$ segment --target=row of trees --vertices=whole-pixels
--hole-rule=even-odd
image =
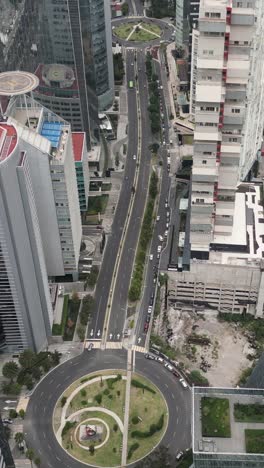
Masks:
[[[122,82],[125,71],[124,68],[124,63],[122,53],[118,53],[113,55],[114,76],[115,83],[117,84],[121,82]]]
[[[158,191],[158,178],[155,172],[152,172],[149,189],[148,200],[144,215],[139,241],[133,275],[129,291],[129,298],[131,301],[135,301],[139,299],[141,294],[143,279],[145,261],[147,249],[152,236],[152,228],[155,199],[157,195]]]
[[[153,17],[156,18],[162,18],[168,16],[175,16],[176,6],[176,0],[162,0],[164,1],[158,0],[152,0],[151,3],[151,8],[147,10],[147,16]]]
[[[3,376],[8,380],[3,383],[2,390],[4,394],[11,394],[18,395],[22,386],[26,386],[28,390],[33,389],[35,383],[39,381],[42,375],[49,371],[53,367],[59,364],[60,360],[60,354],[58,351],[50,352],[43,352],[35,353],[30,350],[24,350],[19,356],[19,365],[14,361],[5,362],[2,371]]]
[[[80,314],[80,324],[78,327],[77,332],[80,339],[82,341],[84,340],[85,336],[86,327],[89,319],[93,311],[95,301],[94,300],[93,296],[92,296],[88,294],[83,298]]]
[[[154,134],[159,132],[161,128],[160,123],[160,104],[159,100],[158,81],[157,82],[158,76],[154,74],[152,74],[152,80],[149,84],[149,107],[148,105],[149,116],[151,124],[151,129]]]

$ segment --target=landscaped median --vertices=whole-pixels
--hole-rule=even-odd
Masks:
[[[140,299],[142,287],[146,255],[149,244],[152,237],[153,225],[153,216],[155,204],[155,200],[158,192],[158,179],[157,175],[153,170],[151,176],[148,195],[148,199],[141,228],[140,236],[137,249],[133,272],[132,278],[129,291],[129,301],[135,301]]]
[[[97,466],[106,467],[120,466],[121,460],[124,426],[124,415],[126,384],[126,375],[124,371],[109,370],[96,373],[83,377],[75,382],[62,394],[57,403],[53,415],[53,427],[58,441],[71,456],[85,463]],[[139,375],[133,374],[131,385],[128,450],[128,463],[139,459],[152,450],[162,438],[167,426],[168,416],[166,403],[159,391],[152,383]]]

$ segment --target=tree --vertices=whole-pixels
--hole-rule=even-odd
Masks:
[[[20,409],[18,415],[19,413],[19,415],[23,420],[25,416],[25,410],[24,409]]]
[[[34,460],[34,462],[36,466],[40,466],[41,464],[41,459],[38,457],[37,456]]]
[[[52,354],[51,352],[51,360],[53,365],[56,366],[60,363],[60,355],[59,351],[55,350]]]
[[[62,407],[66,404],[67,398],[68,397],[64,396],[61,398],[61,407]]]
[[[17,432],[15,435],[15,440],[17,444],[19,444],[23,442],[24,440],[24,434],[21,432]]]
[[[19,368],[15,361],[9,361],[4,364],[2,371],[3,376],[11,380],[12,383],[15,378],[16,378],[19,372]]]
[[[93,444],[92,443],[89,447],[89,450],[92,456],[94,454],[95,448]]]
[[[18,383],[14,383],[4,382],[2,385],[2,390],[5,395],[17,395],[20,393],[21,387]]]
[[[19,362],[22,368],[26,370],[30,370],[33,367],[36,362],[36,354],[32,351],[30,349],[26,349],[20,354],[19,358]]]
[[[17,418],[17,414],[18,415],[15,409],[10,409],[9,412],[9,417],[13,419]]]
[[[117,432],[118,428],[118,424],[116,422],[113,426],[113,431],[116,432]]]
[[[72,294],[72,299],[71,297],[72,302],[76,304],[77,303],[81,300],[80,299],[78,293],[79,292],[74,291]]]
[[[84,341],[85,337],[85,326],[83,325],[79,325],[77,329],[77,333],[80,340],[80,341]]]
[[[129,11],[129,5],[127,3],[123,3],[121,9],[122,15],[124,16],[128,15]]]
[[[28,459],[32,462],[32,461],[34,458],[35,454],[33,449],[31,448],[27,448],[29,449],[25,452],[27,453],[25,454]]]
[[[164,446],[160,446],[154,450],[151,454],[146,457],[140,462],[137,464],[137,468],[171,468],[175,467],[175,462],[168,448]]]

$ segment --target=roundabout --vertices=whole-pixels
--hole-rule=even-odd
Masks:
[[[67,453],[75,459],[85,463],[103,467],[121,466],[121,451],[124,429],[124,417],[123,410],[125,403],[125,394],[127,382],[127,377],[121,369],[115,371],[103,371],[99,373],[87,375],[71,384],[62,394],[56,403],[53,414],[53,430],[58,442]],[[128,443],[128,461],[133,462],[147,455],[162,439],[168,423],[168,410],[165,400],[159,390],[147,379],[133,372],[131,383],[129,420]]]
[[[175,29],[173,25],[161,19],[149,18],[144,16],[138,17],[128,16],[130,17],[115,18],[117,19],[112,20],[112,31],[113,41],[117,40],[122,46],[129,47],[138,48],[156,46],[163,42],[169,43],[173,40],[172,35]]]
[[[84,351],[81,355],[62,364],[47,375],[36,388],[28,404],[25,421],[25,433],[28,446],[33,448],[48,468],[78,468],[90,466],[100,466],[107,467],[120,466],[120,448],[122,441],[124,391],[126,383],[126,360],[127,354],[125,350],[104,350],[106,351],[94,350],[90,352]],[[180,450],[190,447],[190,411],[191,397],[190,392],[183,389],[178,380],[162,366],[156,362],[146,360],[142,354],[137,353],[135,364],[136,379],[153,389],[156,393],[137,387],[131,386],[131,395],[128,438],[128,456],[127,465],[146,455],[160,443],[168,447],[174,455]],[[82,447],[72,445],[74,437],[78,437],[78,426],[94,425],[102,426],[101,437],[93,446],[103,444],[101,448],[95,449],[93,455]],[[166,410],[158,412],[155,410],[161,406],[156,402],[154,409],[144,411],[147,406],[145,401],[150,401],[154,396],[164,402]],[[135,431],[147,432],[152,424],[162,427],[149,438],[138,438],[138,433],[131,435]],[[116,378],[119,373],[123,376],[114,383],[109,393],[104,391],[108,388],[107,380]],[[76,424],[71,424],[62,435],[67,420],[72,423],[76,420]],[[91,442],[79,442],[89,448]],[[84,453],[82,459],[77,457],[78,451]],[[95,400],[99,390],[103,395]],[[65,403],[61,402],[64,395],[67,399]],[[107,425],[109,429],[109,438],[107,439]],[[109,394],[116,395],[109,399]],[[130,448],[134,445],[132,455]],[[102,377],[104,384],[101,388]],[[84,406],[81,401],[87,402]],[[151,445],[148,445],[152,436]],[[103,423],[97,422],[102,419]]]
[[[162,34],[162,29],[157,25],[145,22],[146,21],[140,21],[138,22],[130,22],[122,24],[114,28],[113,33],[117,38],[127,41],[146,42],[157,39],[160,39]]]

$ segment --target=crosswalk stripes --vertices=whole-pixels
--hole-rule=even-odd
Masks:
[[[136,345],[133,345],[132,348],[132,350],[137,351],[135,352],[146,353],[147,351],[148,350],[144,347]]]
[[[107,342],[106,343],[106,348],[109,349],[122,349],[122,342],[115,342],[109,341]]]

